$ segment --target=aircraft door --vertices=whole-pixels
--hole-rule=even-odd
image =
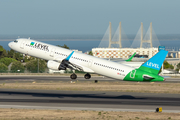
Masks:
[[[91,67],[93,62],[93,60],[89,60],[89,64],[88,62],[89,67]]]
[[[53,47],[50,52],[50,56],[53,57],[54,57],[54,55],[55,49]]]
[[[20,45],[20,48],[24,49],[24,47],[25,41],[23,40]]]

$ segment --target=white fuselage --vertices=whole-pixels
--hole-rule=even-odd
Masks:
[[[74,52],[72,56],[69,61],[70,62],[78,65],[84,68],[84,72],[92,72],[109,77],[116,79],[123,79],[128,73],[134,69],[133,67],[110,61],[99,58],[92,56],[84,54],[78,52]],[[22,53],[39,58],[47,60],[53,60],[61,62],[64,59],[70,54],[71,54],[72,50],[65,49],[63,48],[48,44],[33,40],[29,39],[17,39],[18,42],[11,42],[9,43],[9,47],[18,52]],[[32,42],[34,43],[32,46]]]

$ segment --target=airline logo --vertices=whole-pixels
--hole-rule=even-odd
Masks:
[[[35,43],[36,42],[31,42],[30,44],[32,47]]]
[[[159,65],[155,63],[149,62],[147,62],[147,66],[157,69],[159,69]]]
[[[38,49],[46,51],[49,51],[49,46],[39,43],[32,42],[31,41],[30,46],[33,46]]]

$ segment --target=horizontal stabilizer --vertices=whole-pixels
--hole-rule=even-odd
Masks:
[[[147,80],[151,80],[155,78],[152,77],[147,75],[143,75],[143,78]]]

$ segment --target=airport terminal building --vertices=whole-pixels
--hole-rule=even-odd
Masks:
[[[149,58],[150,58],[155,55],[158,51],[158,48],[93,48],[92,51],[93,52],[93,56],[95,56],[101,58],[129,58],[129,56],[134,54],[136,51],[136,54],[143,55],[147,55],[148,57]]]

